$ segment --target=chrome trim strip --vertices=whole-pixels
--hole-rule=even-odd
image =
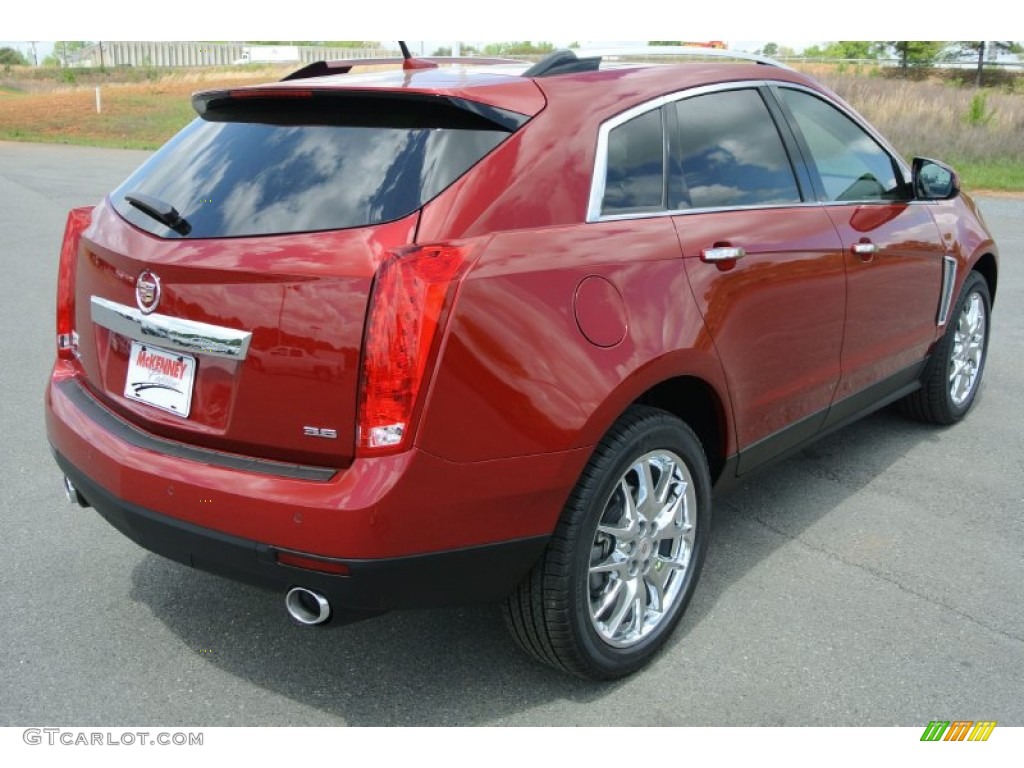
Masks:
[[[905,205],[932,204],[926,201],[904,201],[875,200],[871,201],[844,201],[822,202],[815,201],[737,206],[728,206],[665,210],[620,214],[603,215],[595,222],[586,223],[610,222],[673,216],[697,215],[711,213],[733,212],[757,210],[776,210],[813,207],[820,208],[859,206],[890,205],[894,204]]]
[[[944,255],[943,262],[942,292],[940,298],[937,324],[940,328],[945,325],[948,319],[952,299],[956,276],[957,262],[953,256],[948,255]]]
[[[611,130],[636,117],[668,104],[688,98],[716,92],[741,89],[757,88],[769,85],[768,80],[740,81],[697,87],[661,96],[635,106],[606,120],[599,128],[594,168],[586,218],[587,223],[610,220],[620,220],[632,218],[645,218],[658,215],[668,215],[666,211],[635,214],[611,214],[604,217],[601,213],[601,203],[603,199],[606,183],[608,138]]]
[[[609,134],[615,128],[636,117],[659,108],[667,102],[665,97],[658,98],[636,106],[619,114],[603,123],[599,129],[596,157],[586,220],[588,223],[603,219],[600,214],[601,204],[605,193],[607,169],[607,153]],[[623,214],[624,218],[632,217],[634,214]],[[661,210],[651,214],[662,214]]]
[[[601,208],[606,182],[608,136],[611,130],[635,117],[662,106],[696,96],[732,90],[767,87],[792,88],[820,98],[843,113],[867,133],[888,153],[896,160],[903,174],[905,183],[909,183],[910,167],[888,141],[872,128],[869,123],[844,101],[825,97],[822,93],[801,84],[787,81],[749,80],[701,86],[657,97],[616,115],[603,122],[599,129],[591,187],[585,221],[591,223],[740,210],[752,210],[814,206],[887,205],[896,203],[917,204],[923,201],[909,200],[820,201],[810,200],[797,203],[770,204],[742,206],[695,208],[601,215]]]
[[[197,353],[240,361],[246,358],[252,333],[155,313],[146,315],[134,307],[130,307],[92,295],[91,300],[91,317],[93,322],[123,336],[138,341],[193,354]]]
[[[620,46],[604,48],[596,47],[592,48],[582,47],[575,51],[580,58],[599,56],[603,58],[616,57],[656,58],[662,56],[672,57],[723,58],[754,62],[790,71],[794,71],[790,66],[769,57],[737,50],[704,48],[692,46]]]

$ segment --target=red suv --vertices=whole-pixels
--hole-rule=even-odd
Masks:
[[[761,63],[626,64],[561,52],[523,72],[506,67],[444,68],[409,58],[402,70],[353,75],[347,62],[313,64],[280,83],[196,94],[197,118],[95,208],[71,211],[60,257],[56,364],[46,395],[47,432],[71,500],[92,507],[141,546],[189,565],[279,589],[293,618],[308,625],[395,609],[503,599],[511,632],[526,651],[558,668],[590,678],[613,678],[636,670],[664,644],[694,592],[711,529],[711,493],[864,414],[900,399],[911,415],[945,425],[964,417],[979,392],[997,277],[997,248],[951,169],[925,158],[909,165],[848,106],[807,76]]]

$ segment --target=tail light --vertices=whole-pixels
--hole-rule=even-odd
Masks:
[[[84,207],[71,210],[68,215],[60,255],[58,273],[56,326],[58,359],[73,359],[76,342],[74,326],[75,306],[74,302],[76,265],[81,235],[91,222],[92,207]]]
[[[436,355],[448,309],[457,284],[469,265],[470,248],[466,246],[432,245],[400,249],[389,254],[379,268],[371,298],[364,348],[364,358],[360,392],[357,454],[364,456],[399,452],[408,448],[417,407],[428,366]]]

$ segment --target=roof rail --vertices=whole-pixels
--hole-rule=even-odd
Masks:
[[[688,46],[622,46],[611,48],[596,48],[583,47],[576,49],[576,53],[581,56],[606,58],[613,57],[629,57],[690,56],[700,58],[718,58],[735,59],[755,62],[759,64],[792,70],[792,68],[771,58],[742,51]]]
[[[528,78],[597,70],[603,59],[625,57],[684,57],[737,59],[793,71],[791,67],[765,56],[733,50],[686,46],[623,46],[606,48],[580,48],[573,50],[557,50],[531,66],[522,74]],[[439,64],[490,65],[523,64],[523,60],[497,57],[412,57],[404,43],[400,43],[404,55],[400,57],[345,59],[313,62],[282,78],[282,82],[336,74],[346,74],[355,66],[400,64],[406,69],[436,68]]]

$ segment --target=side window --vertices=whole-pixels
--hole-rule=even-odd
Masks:
[[[664,206],[664,174],[665,156],[661,109],[655,109],[618,126],[611,130],[608,137],[606,182],[601,214],[608,215],[662,210]]]
[[[821,180],[828,201],[888,200],[905,199],[906,195],[895,161],[873,138],[845,114],[816,96],[797,90],[782,88],[779,92],[792,114],[809,150]]]
[[[790,161],[775,124],[762,98],[756,90],[743,89],[715,93],[684,99],[676,103],[679,127],[679,157],[691,207],[695,208],[744,206],[795,203],[802,201]]]

